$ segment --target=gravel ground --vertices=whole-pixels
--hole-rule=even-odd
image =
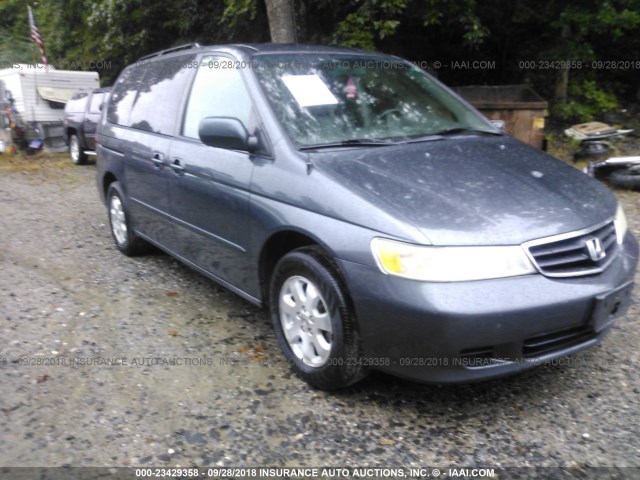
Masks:
[[[0,466],[263,466],[621,466],[640,466],[640,377],[638,369],[640,328],[638,305],[618,321],[602,345],[574,357],[572,364],[543,366],[522,375],[475,385],[445,386],[420,385],[377,373],[348,390],[331,394],[315,391],[293,376],[282,360],[270,322],[263,312],[160,252],[132,259],[119,254],[112,245],[104,208],[99,202],[94,182],[95,166],[73,167],[59,157],[9,162],[0,156],[0,434]],[[617,192],[627,211],[631,230],[640,235],[640,193]],[[121,365],[61,365],[71,359],[120,359]],[[211,361],[211,365],[199,365],[191,359]]]

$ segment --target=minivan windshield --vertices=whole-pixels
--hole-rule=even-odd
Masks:
[[[371,55],[352,55],[305,53],[301,54],[263,54],[254,57],[256,74],[274,110],[290,136],[299,147],[347,145],[385,145],[399,142],[427,140],[440,135],[465,132],[500,134],[490,123],[457,99],[454,95],[415,66],[395,58]]]

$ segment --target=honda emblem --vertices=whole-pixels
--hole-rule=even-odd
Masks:
[[[606,257],[606,251],[603,249],[602,244],[599,238],[591,238],[585,242],[586,246],[589,256],[592,261],[597,262],[601,260]]]

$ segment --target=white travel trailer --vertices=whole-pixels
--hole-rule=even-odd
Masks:
[[[73,93],[80,89],[91,89],[99,87],[99,77],[97,72],[87,72],[63,70],[57,70],[51,67],[45,69],[44,65],[15,64],[8,68],[0,69],[0,81],[3,85],[0,91],[4,97],[0,101],[12,99],[15,107],[22,121],[26,123],[36,131],[35,136],[44,139],[46,148],[64,148],[63,130],[64,106]]]

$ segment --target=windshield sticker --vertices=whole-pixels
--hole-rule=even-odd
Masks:
[[[281,77],[283,81],[297,102],[302,107],[306,107],[324,105],[334,105],[339,103],[337,99],[318,75],[313,74],[311,75],[297,75],[293,76],[289,75]]]
[[[343,91],[345,94],[347,99],[355,99],[357,95],[357,88],[352,78],[349,78],[347,83],[345,87],[344,86]]]

